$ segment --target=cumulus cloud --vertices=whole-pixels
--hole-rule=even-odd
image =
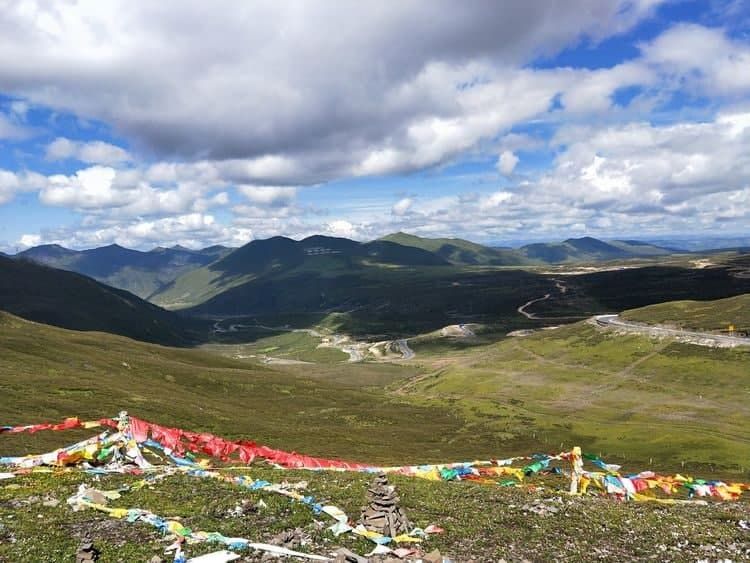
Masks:
[[[48,160],[77,160],[85,166],[76,172],[43,177],[23,172],[0,172],[0,205],[25,190],[40,189],[40,202],[83,212],[85,238],[146,244],[162,235],[166,241],[233,239],[239,233],[254,235],[324,233],[360,238],[402,229],[431,236],[457,234],[482,238],[576,230],[662,230],[692,219],[702,226],[746,220],[750,175],[747,108],[724,109],[714,118],[705,110],[702,121],[681,121],[670,104],[686,96],[715,98],[711,109],[737,103],[750,92],[750,45],[720,29],[691,24],[677,25],[639,46],[641,54],[607,68],[539,68],[527,63],[583,41],[595,42],[627,30],[653,12],[659,0],[591,0],[461,3],[450,0],[338,4],[314,0],[303,4],[164,2],[148,4],[87,0],[53,7],[33,1],[0,12],[0,91],[16,97],[8,114],[0,114],[0,139],[24,134],[28,107],[70,111],[80,119],[100,119],[127,140],[130,151],[101,141],[75,141],[61,136],[45,147]],[[297,204],[304,186],[355,176],[400,174],[442,165],[466,157],[497,158],[496,170],[508,178],[501,189],[479,184],[455,188],[462,193],[433,198],[378,199],[381,218],[337,206],[333,220]],[[534,150],[554,159],[546,171],[531,168],[542,159],[528,158],[529,178],[517,179],[518,157]],[[649,120],[653,109],[668,112],[657,126]],[[544,133],[518,132],[539,123]],[[486,181],[497,182],[497,174],[485,170]],[[207,212],[224,207],[219,221]]]
[[[294,200],[297,193],[297,189],[293,187],[266,186],[242,185],[238,187],[239,192],[254,204],[263,206],[280,207],[289,206]]]
[[[326,234],[337,237],[343,237],[353,239],[361,239],[362,237],[361,226],[357,226],[346,220],[335,220],[325,224],[323,232]]]
[[[93,164],[113,165],[130,161],[132,158],[129,153],[120,147],[101,141],[95,141],[83,142],[75,141],[62,137],[58,137],[47,146],[46,151],[46,158],[53,161],[73,158],[84,163]]]
[[[508,176],[513,173],[518,162],[519,162],[519,158],[511,151],[505,149],[500,155],[497,162],[496,167],[501,174]]]
[[[659,1],[635,0],[500,2],[412,1],[405,3],[332,3],[319,0],[286,6],[271,2],[240,3],[166,2],[145,5],[115,0],[104,2],[85,1],[52,7],[38,1],[8,6],[0,15],[0,89],[36,103],[101,120],[115,128],[136,146],[166,157],[237,161],[228,167],[246,183],[295,185],[322,181],[352,173],[375,174],[416,168],[442,162],[513,122],[512,111],[522,119],[543,110],[568,78],[544,76],[535,80],[533,71],[508,73],[538,55],[548,55],[587,36],[595,41],[625,31],[653,12]],[[518,95],[525,87],[541,90],[537,93]],[[113,164],[99,159],[88,163]],[[320,67],[336,70],[321,74]]]
[[[135,219],[131,221],[112,224],[93,220],[76,229],[64,228],[48,231],[41,234],[26,234],[19,238],[18,244],[25,247],[37,245],[42,242],[54,242],[72,248],[88,248],[115,243],[132,248],[150,248],[164,243],[177,244],[194,248],[198,248],[214,244],[223,244],[231,246],[240,246],[253,238],[253,231],[245,227],[222,225],[211,214],[191,213],[187,214],[151,220]]]
[[[18,193],[34,191],[46,183],[46,178],[39,174],[28,172],[13,172],[8,170],[0,169],[0,205],[7,203],[13,199]]]
[[[191,211],[205,211],[211,207],[228,205],[229,199],[227,192],[214,193],[218,189],[226,187],[225,182],[205,180],[199,176],[190,180],[181,178],[181,174],[154,173],[153,169],[117,169],[107,166],[96,165],[78,171],[71,175],[58,174],[44,178],[39,195],[40,201],[47,205],[72,208],[78,210],[126,218],[130,217],[166,214],[184,214]]]
[[[392,214],[398,216],[403,216],[409,213],[414,203],[413,199],[409,197],[401,199],[393,205],[392,210]]]
[[[729,39],[721,29],[708,28],[694,24],[681,24],[670,29],[648,44],[642,46],[646,61],[658,67],[661,72],[687,82],[701,93],[728,95],[746,94],[750,89],[750,46],[745,42]]]
[[[26,138],[30,135],[30,130],[20,125],[3,113],[0,113],[0,139],[14,140]]]

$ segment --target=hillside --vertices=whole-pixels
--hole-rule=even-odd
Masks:
[[[32,261],[57,268],[76,272],[85,275],[112,286],[128,291],[145,299],[183,273],[210,263],[227,254],[231,250],[221,246],[215,246],[196,251],[178,246],[167,248],[159,247],[147,252],[128,249],[115,244],[82,251],[71,250],[57,245],[42,245],[20,252],[16,257]]]
[[[173,313],[166,311],[127,292],[113,288],[76,273],[56,269],[23,260],[0,257],[0,309],[27,319],[71,329],[86,331],[103,331],[126,336],[143,341],[175,345],[186,345],[190,340],[186,328],[186,321]]]
[[[404,459],[435,460],[451,455],[489,454],[494,442],[478,440],[462,445],[455,437],[462,431],[461,419],[442,409],[412,405],[388,397],[374,382],[401,380],[415,375],[414,368],[379,366],[359,366],[343,365],[349,376],[347,384],[327,382],[325,375],[297,374],[225,358],[201,350],[169,348],[102,333],[74,331],[33,323],[0,311],[0,385],[4,399],[0,404],[0,424],[24,423],[30,420],[53,420],[73,415],[91,418],[115,415],[121,408],[147,419],[159,420],[164,424],[196,428],[323,456],[356,457],[389,463]],[[42,432],[34,437],[36,447],[46,447],[61,436]],[[12,450],[14,437],[3,437],[0,448],[5,455]],[[394,429],[398,430],[399,440],[392,440]]]
[[[425,238],[400,232],[384,236],[381,240],[387,240],[405,246],[420,248],[436,254],[456,265],[488,265],[503,266],[592,262],[664,256],[674,253],[672,249],[659,247],[648,243],[632,240],[616,240],[602,241],[591,237],[573,238],[557,243],[536,243],[523,246],[517,249],[506,249],[492,248],[462,239],[442,238]]]
[[[152,301],[168,308],[180,309],[199,306],[212,300],[212,304],[194,311],[200,313],[236,314],[289,311],[317,311],[349,304],[349,308],[355,308],[360,293],[393,294],[393,287],[384,287],[385,280],[397,281],[423,270],[439,275],[448,264],[445,260],[425,250],[403,246],[387,241],[361,243],[342,238],[314,236],[300,241],[279,237],[253,241],[206,267],[200,268],[181,276],[162,291],[153,296]]]
[[[633,335],[624,336],[600,330],[584,322],[524,337],[512,338],[479,348],[434,353],[415,342],[416,362],[432,372],[398,388],[412,400],[430,405],[449,400],[454,409],[474,422],[477,433],[502,432],[506,440],[515,441],[541,436],[551,447],[566,447],[575,443],[620,463],[647,462],[651,458],[675,467],[704,464],[747,471],[750,454],[750,404],[746,399],[750,389],[750,348],[716,349]]]
[[[163,424],[244,439],[309,454],[386,463],[402,463],[497,458],[532,452],[555,452],[575,444],[631,469],[677,470],[711,477],[718,471],[736,470],[749,453],[747,381],[739,370],[750,358],[736,351],[714,351],[635,338],[609,336],[583,324],[446,356],[424,356],[407,366],[361,365],[292,366],[284,370],[242,363],[204,352],[161,347],[101,333],[79,333],[32,323],[0,312],[0,420],[5,424],[57,421],[72,414],[88,419],[111,415],[125,407],[131,414]],[[521,488],[392,477],[410,519],[419,527],[434,523],[446,530],[425,542],[425,551],[436,549],[457,560],[496,558],[585,560],[596,549],[606,561],[651,560],[656,545],[674,560],[694,560],[709,544],[713,553],[741,560],[744,532],[735,523],[747,513],[747,501],[689,507],[620,502],[600,497],[567,498],[564,477],[529,477]],[[93,477],[75,473],[21,475],[0,490],[0,516],[3,522],[0,556],[13,561],[36,560],[40,551],[54,560],[69,560],[84,536],[91,536],[105,559],[146,560],[164,551],[162,536],[147,526],[93,512],[72,512],[64,501],[82,481],[101,489],[117,489],[139,477],[116,475]],[[373,545],[345,534],[336,538],[317,524],[308,506],[265,491],[241,491],[231,484],[182,475],[171,477],[128,493],[111,503],[117,507],[140,507],[181,519],[185,526],[268,542],[287,530],[302,529],[313,552],[328,553],[340,545],[365,554]],[[364,502],[371,475],[277,470],[256,463],[247,474],[273,483],[306,481],[306,493],[325,500],[356,516]],[[1,436],[0,455],[46,451],[92,434],[91,430]],[[210,545],[189,545],[186,552],[192,557],[218,548]],[[376,386],[388,381],[390,392]],[[237,506],[248,508],[236,518]],[[47,525],[39,527],[40,513]]]
[[[401,232],[397,232],[378,239],[409,247],[419,248],[437,255],[455,265],[523,265],[526,261],[514,250],[492,248],[462,239],[452,238],[425,238]]]
[[[730,326],[734,326],[735,332],[750,334],[750,294],[746,294],[724,299],[709,301],[676,301],[658,304],[628,311],[621,314],[624,319],[653,324],[665,324],[698,331],[720,331],[727,334]]]
[[[674,251],[637,241],[603,241],[590,237],[568,239],[560,243],[536,243],[523,246],[517,251],[528,260],[550,264],[580,262],[591,262],[662,256],[671,255]]]

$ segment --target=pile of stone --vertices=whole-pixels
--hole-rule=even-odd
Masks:
[[[399,500],[394,487],[390,485],[386,475],[381,473],[373,480],[367,494],[369,504],[362,511],[359,523],[369,530],[377,532],[387,536],[394,537],[409,532],[411,525],[404,512],[398,505]]]
[[[76,563],[88,563],[98,561],[100,552],[89,538],[85,538],[80,545],[78,550],[76,553]]]

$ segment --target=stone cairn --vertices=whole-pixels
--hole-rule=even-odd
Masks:
[[[404,512],[398,505],[399,499],[393,486],[389,485],[387,476],[383,472],[374,478],[368,490],[367,497],[369,503],[362,511],[359,523],[369,530],[377,532],[387,536],[394,537],[409,532],[411,526]]]
[[[84,538],[76,554],[76,563],[89,563],[98,561],[100,553],[98,549],[94,545],[90,538]]]

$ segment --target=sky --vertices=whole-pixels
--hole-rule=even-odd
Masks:
[[[68,1],[0,0],[0,250],[8,252],[50,242],[79,249],[116,243],[128,247],[236,245],[280,234],[297,239],[317,233],[366,241],[398,230],[429,237],[450,236],[497,244],[512,240],[559,240],[574,236],[650,238],[747,234],[750,229],[750,3],[743,0],[523,0],[288,1]]]

